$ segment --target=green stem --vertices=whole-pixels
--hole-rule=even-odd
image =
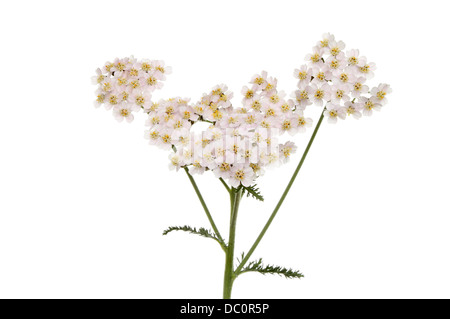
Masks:
[[[223,179],[224,178],[219,178],[219,179],[222,183],[224,187],[225,187],[228,192],[229,194],[231,190],[230,188],[227,184]]]
[[[187,167],[183,167],[196,193],[207,216],[208,219],[216,235],[219,240],[222,247],[225,252],[227,251],[227,247],[222,237],[221,236],[219,231],[206,204],[198,187],[193,177],[189,172],[189,170]]]
[[[236,188],[238,189],[232,188],[230,194],[230,201],[231,205],[229,239],[225,262],[224,280],[223,291],[223,299],[231,299],[231,293],[234,280],[236,277],[233,269],[234,253],[235,243],[236,227],[238,212],[240,201],[242,197],[241,195],[242,191],[241,187]]]
[[[235,275],[239,275],[240,271],[245,265],[262,239],[272,222],[284,201],[292,186],[301,168],[312,145],[319,129],[324,118],[324,113],[325,109],[324,109],[317,124],[308,144],[298,165],[286,188],[281,197],[269,219],[261,232],[251,248],[237,268],[236,267]]]

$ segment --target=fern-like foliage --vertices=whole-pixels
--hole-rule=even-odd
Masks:
[[[163,235],[166,235],[174,231],[180,231],[189,232],[189,233],[198,235],[203,237],[212,239],[216,241],[220,244],[223,249],[226,249],[226,244],[219,239],[213,232],[202,227],[197,230],[195,227],[187,226],[181,226],[183,227],[177,226],[172,226],[163,231]]]
[[[274,274],[278,275],[283,276],[288,279],[298,278],[299,279],[304,277],[304,275],[298,271],[290,268],[289,269],[284,267],[272,265],[264,265],[262,259],[251,262],[238,273],[235,275],[237,276],[243,273],[248,272],[258,272],[264,275],[269,274]]]
[[[248,187],[243,186],[243,194],[247,193],[247,197],[251,196],[256,199],[260,201],[264,201],[264,198],[261,193],[259,189],[256,184]]]

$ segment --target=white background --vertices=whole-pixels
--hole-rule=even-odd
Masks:
[[[89,81],[95,70],[106,61],[133,54],[136,58],[164,59],[174,70],[156,98],[176,96],[191,97],[194,101],[217,84],[226,83],[237,96],[252,75],[264,69],[279,79],[279,88],[291,93],[297,84],[292,74],[324,32],[332,32],[350,48],[357,48],[379,67],[373,83],[389,82],[394,90],[385,109],[371,117],[322,126],[300,175],[286,201],[253,257],[303,271],[305,279],[288,281],[280,277],[246,274],[236,280],[233,293],[234,298],[450,298],[449,116],[449,23],[445,1],[142,1],[9,1],[2,4],[1,34],[0,191],[0,298],[221,298],[224,256],[216,242],[180,232],[162,237],[161,232],[170,225],[210,226],[185,174],[167,170],[167,153],[148,145],[143,136],[143,115],[130,124],[118,124],[108,112],[92,107],[95,87]],[[250,247],[274,207],[300,157],[312,130],[294,138],[300,149],[290,164],[268,173],[258,183],[267,201],[260,203],[248,198],[242,204],[237,232],[237,254]],[[210,173],[196,179],[223,235],[227,235],[228,199],[223,187]],[[311,106],[307,114],[317,120],[320,109]]]

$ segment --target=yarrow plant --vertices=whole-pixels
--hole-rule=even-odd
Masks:
[[[301,168],[324,118],[331,124],[350,117],[356,119],[372,115],[374,110],[379,111],[387,102],[386,96],[393,91],[387,83],[370,88],[366,83],[374,77],[375,64],[370,62],[355,49],[345,51],[345,42],[335,40],[333,35],[326,33],[306,58],[307,63],[294,70],[293,76],[298,80],[297,88],[289,96],[283,91],[278,90],[277,79],[270,76],[264,71],[251,77],[250,82],[241,89],[241,103],[238,107],[232,104],[233,93],[223,84],[214,87],[198,101],[193,103],[187,98],[176,97],[152,102],[152,92],[161,87],[172,69],[159,60],[138,60],[133,57],[113,60],[97,70],[92,82],[97,85],[95,105],[111,110],[117,120],[131,122],[139,111],[147,116],[145,136],[150,144],[169,151],[169,169],[183,170],[189,179],[213,229],[186,227],[170,227],[164,231],[164,235],[174,231],[184,231],[210,238],[218,242],[226,255],[224,276],[223,297],[230,298],[234,280],[241,274],[252,271],[264,274],[277,274],[290,278],[302,278],[303,274],[298,271],[277,266],[263,264],[262,259],[248,262],[278,212]],[[240,201],[246,193],[260,201],[264,200],[256,184],[257,179],[261,177],[267,169],[287,162],[297,149],[294,141],[280,141],[283,135],[292,136],[306,132],[313,124],[313,120],[304,114],[307,107],[313,104],[322,108],[322,112],[300,161],[272,214],[251,248],[238,259],[236,265],[234,260],[235,232]],[[223,238],[195,181],[194,175],[210,171],[223,185],[230,197],[230,220],[228,242]],[[207,129],[201,132],[194,131],[193,127],[200,122],[208,123]]]

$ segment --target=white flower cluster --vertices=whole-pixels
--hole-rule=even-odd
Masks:
[[[134,119],[133,112],[138,112],[141,108],[146,109],[150,108],[152,93],[154,90],[162,88],[165,75],[171,72],[171,68],[165,66],[163,61],[152,60],[147,60],[137,61],[134,57],[120,59],[115,59],[113,63],[107,62],[102,69],[96,69],[96,76],[92,76],[92,82],[100,87],[96,91],[97,100],[93,104],[98,107],[103,104],[107,110],[112,108],[114,117],[119,121],[126,119],[129,123]]]
[[[369,90],[366,81],[373,78],[376,65],[367,61],[366,57],[360,55],[359,50],[354,49],[343,52],[346,46],[344,42],[335,40],[334,36],[327,32],[314,48],[312,53],[306,56],[307,64],[294,71],[294,76],[299,79],[298,89],[295,93],[296,102],[302,106],[306,106],[314,103],[319,106],[326,104],[325,115],[330,123],[336,123],[339,118],[344,120],[349,114],[358,120],[362,115],[371,116],[374,110],[380,110],[387,102],[386,95],[393,92],[388,84],[381,84]],[[362,95],[370,93],[368,97]]]
[[[359,50],[351,50],[344,53],[345,45],[342,41],[336,42],[333,35],[325,34],[323,38],[306,58],[308,63],[295,70],[293,75],[299,80],[298,89],[291,94],[291,98],[286,98],[286,93],[277,90],[277,80],[264,71],[252,77],[248,86],[244,86],[241,92],[243,96],[241,107],[233,107],[231,100],[233,95],[225,85],[218,85],[196,103],[179,97],[160,101],[156,103],[151,101],[151,93],[156,89],[162,87],[162,82],[170,69],[161,61],[137,61],[133,58],[116,60],[97,70],[97,75],[92,79],[98,85],[96,105],[104,104],[107,109],[113,108],[113,114],[119,120],[133,121],[133,113],[141,109],[148,114],[146,137],[150,143],[171,151],[169,167],[177,169],[188,166],[191,174],[212,170],[216,177],[225,179],[233,188],[239,185],[250,186],[258,176],[262,175],[267,167],[286,162],[296,150],[294,142],[279,143],[278,138],[285,133],[292,135],[301,132],[312,126],[312,120],[304,116],[305,107],[312,104],[324,107],[324,114],[332,124],[336,122],[338,118],[345,119],[348,114],[358,119],[363,115],[371,115],[373,110],[378,110],[387,103],[386,95],[392,92],[388,84],[382,84],[370,90],[365,81],[373,77],[375,64],[367,62],[367,58],[359,56]],[[195,133],[192,127],[198,122],[209,123],[209,127],[203,132]],[[370,92],[369,97],[362,96]]]
[[[287,161],[296,148],[292,141],[282,144],[278,143],[278,136],[286,131],[292,134],[298,131],[304,131],[306,126],[311,126],[312,120],[304,118],[301,106],[296,109],[293,100],[284,100],[284,92],[278,92],[275,79],[267,77],[267,72],[252,77],[250,88],[244,86],[243,93],[243,105],[236,110],[231,103],[232,94],[225,85],[218,85],[208,94],[203,95],[200,101],[190,105],[189,100],[178,98],[163,100],[152,104],[148,111],[149,118],[146,124],[150,127],[145,134],[151,143],[163,148],[176,150],[170,156],[170,166],[177,169],[183,166],[190,166],[190,173],[202,173],[206,170],[211,170],[218,178],[222,178],[228,181],[230,185],[237,187],[240,183],[247,187],[259,176],[263,174],[266,167]],[[209,127],[201,133],[194,133],[191,129],[194,124],[199,121],[209,123]]]

